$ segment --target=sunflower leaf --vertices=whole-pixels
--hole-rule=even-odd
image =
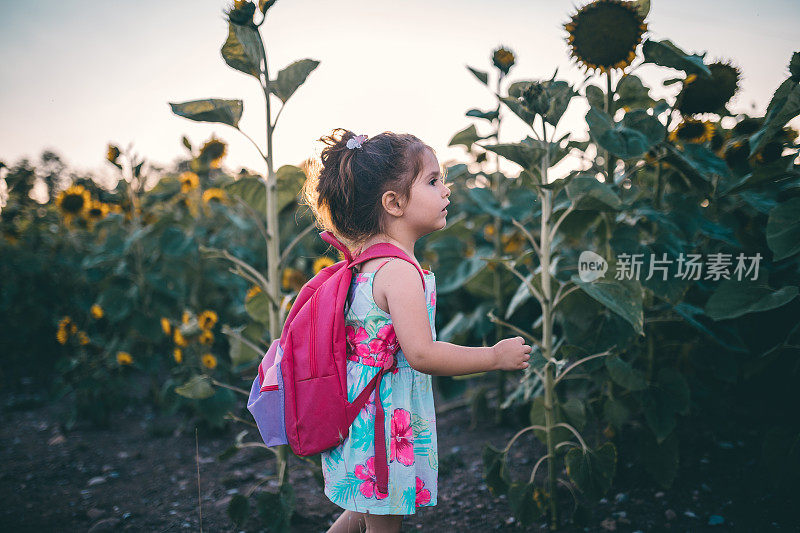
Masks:
[[[278,72],[277,78],[270,84],[270,91],[275,94],[284,104],[293,94],[306,80],[309,74],[319,65],[320,61],[309,59],[303,59],[294,62]]]
[[[711,77],[711,71],[704,63],[704,58],[706,54],[698,55],[697,54],[689,55],[669,40],[655,41],[647,39],[643,44],[642,48],[644,56],[644,63],[651,63],[666,67],[684,71],[690,74],[696,74]]]
[[[195,121],[220,123],[227,124],[238,129],[238,124],[243,111],[243,100],[213,99],[206,99],[175,103],[168,103],[175,114]]]
[[[480,71],[469,66],[467,66],[468,70],[480,81],[485,85],[488,85],[488,75],[486,72]]]

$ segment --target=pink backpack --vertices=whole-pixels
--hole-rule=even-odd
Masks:
[[[388,243],[375,244],[353,259],[347,247],[328,231],[323,231],[319,237],[343,252],[345,259],[323,269],[301,288],[286,320],[280,338],[273,341],[258,367],[258,374],[252,385],[247,405],[267,446],[288,444],[297,456],[308,456],[336,447],[348,436],[350,427],[374,390],[379,391],[382,375],[396,368],[395,352],[385,359],[384,366],[352,403],[348,403],[346,367],[345,307],[353,274],[352,267],[375,257],[398,257],[415,265],[425,285],[423,272],[400,248]],[[384,425],[384,412],[379,393],[376,393],[375,444],[375,466],[377,486],[384,493],[388,493],[388,469]]]

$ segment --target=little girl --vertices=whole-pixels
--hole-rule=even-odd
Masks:
[[[349,436],[337,447],[321,454],[326,497],[345,510],[328,532],[399,532],[403,516],[437,503],[438,467],[437,439],[431,375],[459,375],[499,369],[520,370],[527,367],[531,349],[520,337],[504,339],[492,347],[464,347],[436,340],[434,324],[436,298],[434,273],[423,269],[426,290],[415,266],[404,260],[384,257],[364,261],[354,275],[346,309],[347,369],[348,401],[352,402],[382,367],[384,359],[396,351],[397,368],[383,377],[379,392],[383,406],[389,470],[388,493],[383,493],[376,484],[374,446],[375,402],[374,391],[350,428]],[[339,128],[321,139],[326,145],[321,154],[321,168],[315,168],[304,185],[303,196],[321,225],[346,243],[355,256],[373,244],[384,242],[394,244],[419,266],[413,251],[418,238],[445,227],[450,190],[445,186],[434,150],[413,135],[385,132],[369,139]]]

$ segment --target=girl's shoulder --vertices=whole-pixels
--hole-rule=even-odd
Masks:
[[[400,258],[377,258],[369,260],[362,264],[362,268],[359,275],[362,276],[372,282],[372,295],[373,299],[380,309],[389,314],[388,303],[385,290],[390,279],[395,282],[399,279],[419,279],[417,271],[414,265]],[[430,284],[429,280],[433,277],[433,272],[420,268],[425,278],[426,290]],[[398,275],[402,272],[404,274],[410,272],[412,276]],[[413,286],[409,288],[413,291]]]

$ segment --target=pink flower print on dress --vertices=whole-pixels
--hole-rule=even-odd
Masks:
[[[426,505],[430,503],[431,497],[429,489],[424,489],[424,483],[420,477],[416,477],[416,496],[415,507]]]
[[[377,355],[376,360],[381,361],[385,358],[383,356],[387,353],[393,354],[397,348],[397,339],[392,323],[387,323],[378,330],[376,337],[369,342],[370,352]]]
[[[369,345],[362,343],[370,337],[364,328],[360,326],[357,330],[352,326],[349,325],[345,327],[346,333],[346,339],[348,346],[348,352],[353,355],[348,356],[348,359],[358,362],[362,362],[369,365],[378,366],[371,354]]]
[[[414,464],[413,436],[410,413],[404,409],[398,408],[393,411],[391,422],[390,460],[396,460],[406,466]]]
[[[360,464],[356,466],[354,474],[358,479],[365,480],[359,485],[359,490],[365,498],[372,498],[373,494],[377,499],[383,499],[388,497],[388,494],[383,493],[378,490],[374,465],[374,455],[373,457],[368,458],[365,465]]]
[[[433,292],[431,292],[430,300],[430,304],[435,310],[436,302],[436,295],[435,291]]]

